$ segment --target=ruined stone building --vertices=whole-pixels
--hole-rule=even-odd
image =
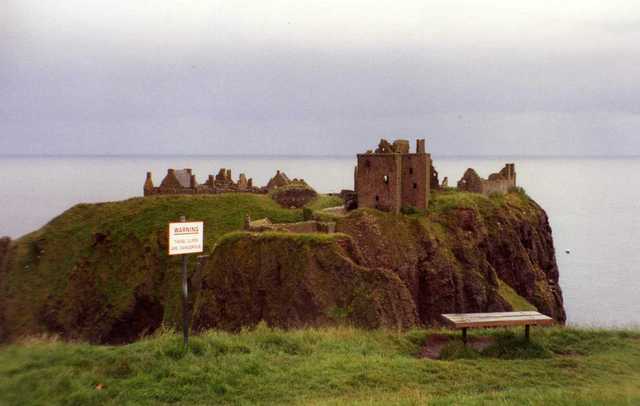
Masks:
[[[392,144],[382,138],[376,151],[357,155],[357,165],[355,169],[355,189],[358,207],[370,207],[393,212],[398,212],[404,207],[412,207],[425,210],[428,206],[432,184],[438,185],[437,174],[432,166],[431,155],[426,153],[425,139],[417,139],[416,144],[416,152],[411,154],[408,140],[396,140]]]
[[[509,162],[501,171],[490,175],[488,179],[484,179],[479,176],[474,169],[469,168],[457,184],[458,190],[468,192],[481,193],[487,196],[494,193],[498,193],[502,194],[506,193],[512,188],[516,186],[516,179],[515,164]]]
[[[189,167],[185,169],[168,169],[167,173],[158,187],[154,185],[151,172],[147,172],[143,188],[144,196],[163,194],[210,194],[234,192],[260,193],[264,194],[286,186],[292,185],[309,187],[303,179],[290,179],[285,173],[278,170],[275,175],[271,178],[266,186],[262,187],[255,187],[251,178],[247,179],[246,175],[241,173],[237,181],[233,181],[230,169],[221,168],[216,175],[209,175],[206,181],[201,184],[197,183],[195,175]]]
[[[281,170],[277,170],[277,171],[273,178],[270,179],[267,184],[266,187],[269,191],[288,185],[292,182],[291,181],[285,173],[280,171]]]
[[[158,187],[154,186],[151,172],[147,172],[146,178],[143,189],[144,196],[163,194],[210,194],[232,192],[267,193],[265,188],[254,187],[252,179],[247,179],[244,174],[240,174],[238,181],[234,182],[231,175],[231,170],[223,168],[215,176],[209,175],[207,181],[202,184],[197,184],[196,177],[190,168],[177,170],[173,169],[168,169],[167,174]]]
[[[273,231],[299,233],[336,233],[336,223],[332,221],[325,221],[309,220],[300,222],[288,223],[273,223],[269,218],[264,218],[252,221],[249,215],[246,213],[244,223],[244,231],[257,232]]]
[[[295,185],[296,186],[306,187],[310,187],[305,181],[304,179],[297,179],[299,178],[290,179],[283,171],[277,170],[275,175],[269,180],[265,188],[270,192],[282,187]]]

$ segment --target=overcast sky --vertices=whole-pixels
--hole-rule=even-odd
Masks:
[[[0,0],[0,154],[319,154],[350,154],[373,147],[379,138],[425,138],[433,155],[640,155],[640,1],[597,0],[531,1],[380,1],[176,1]]]

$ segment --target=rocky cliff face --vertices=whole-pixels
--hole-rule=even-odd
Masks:
[[[261,320],[280,327],[326,324],[337,321],[329,315],[338,310],[352,323],[367,327],[405,327],[416,324],[437,325],[443,312],[483,312],[537,309],[560,322],[565,320],[551,231],[546,213],[523,193],[514,193],[503,197],[488,198],[469,194],[442,195],[430,215],[396,215],[368,209],[356,211],[338,221],[337,230],[349,237],[339,240],[344,248],[336,249],[336,244],[310,247],[295,243],[295,238],[285,234],[276,239],[237,234],[233,240],[218,246],[209,265],[204,269],[196,322],[198,328],[219,327],[233,329],[257,324]],[[370,285],[364,274],[378,282]],[[366,297],[358,297],[359,292],[367,292]]]
[[[429,217],[392,216],[371,210],[358,211],[338,223],[338,231],[351,235],[363,254],[364,266],[377,267],[391,270],[401,278],[409,290],[416,305],[420,321],[425,324],[438,324],[441,313],[456,312],[482,312],[520,310],[519,306],[524,300],[561,323],[565,321],[561,290],[558,284],[558,272],[550,226],[545,212],[531,200],[519,194],[511,194],[495,202],[475,196],[468,204],[454,205],[432,213]]]
[[[473,194],[449,192],[435,194],[428,213],[397,215],[369,209],[357,210],[337,221],[338,235],[234,232],[218,239],[207,263],[191,276],[193,327],[197,329],[217,328],[231,330],[254,326],[262,320],[271,325],[285,328],[346,323],[368,328],[400,328],[438,324],[441,312],[477,312],[537,309],[563,323],[565,318],[551,231],[545,212],[522,192],[488,198]],[[237,199],[252,199],[249,214],[263,217],[267,206],[276,215],[296,221],[301,211],[271,208],[268,196],[227,196],[200,198],[188,197],[133,200],[102,205],[81,205],[65,213],[40,230],[13,242],[0,238],[0,340],[49,331],[66,337],[104,343],[126,343],[163,325],[179,325],[179,265],[177,259],[167,257],[165,228],[168,204],[182,204],[170,218],[187,207],[211,218],[204,218],[209,237],[240,228],[245,211],[235,212],[233,225],[222,222],[230,215],[211,214],[226,201],[231,210],[244,203]]]
[[[407,328],[415,325],[417,321],[415,305],[401,279],[391,270],[374,267],[364,267],[351,238],[347,236],[335,235],[292,235],[284,233],[265,233],[261,234],[237,233],[223,239],[216,248],[201,276],[194,315],[194,325],[195,329],[218,328],[230,330],[238,330],[246,326],[253,326],[263,320],[271,325],[287,328],[324,325],[341,322],[346,322],[363,327]]]

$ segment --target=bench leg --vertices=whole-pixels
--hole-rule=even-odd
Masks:
[[[466,346],[467,342],[467,328],[463,328],[462,331],[462,338],[464,346]]]
[[[525,325],[525,337],[526,341],[529,341],[530,339],[530,325]]]

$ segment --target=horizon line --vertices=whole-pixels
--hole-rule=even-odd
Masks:
[[[0,158],[182,158],[284,158],[335,158],[340,159],[353,157],[357,153],[351,154],[196,154],[166,154],[144,153],[122,154],[92,154],[72,153],[50,154],[14,153],[0,153]],[[448,159],[461,159],[478,158],[483,159],[508,158],[531,159],[549,158],[558,159],[568,159],[585,158],[598,159],[607,158],[611,159],[620,158],[640,158],[640,154],[616,154],[612,155],[594,154],[586,154],[582,155],[574,154],[484,154],[431,154],[432,157]]]

